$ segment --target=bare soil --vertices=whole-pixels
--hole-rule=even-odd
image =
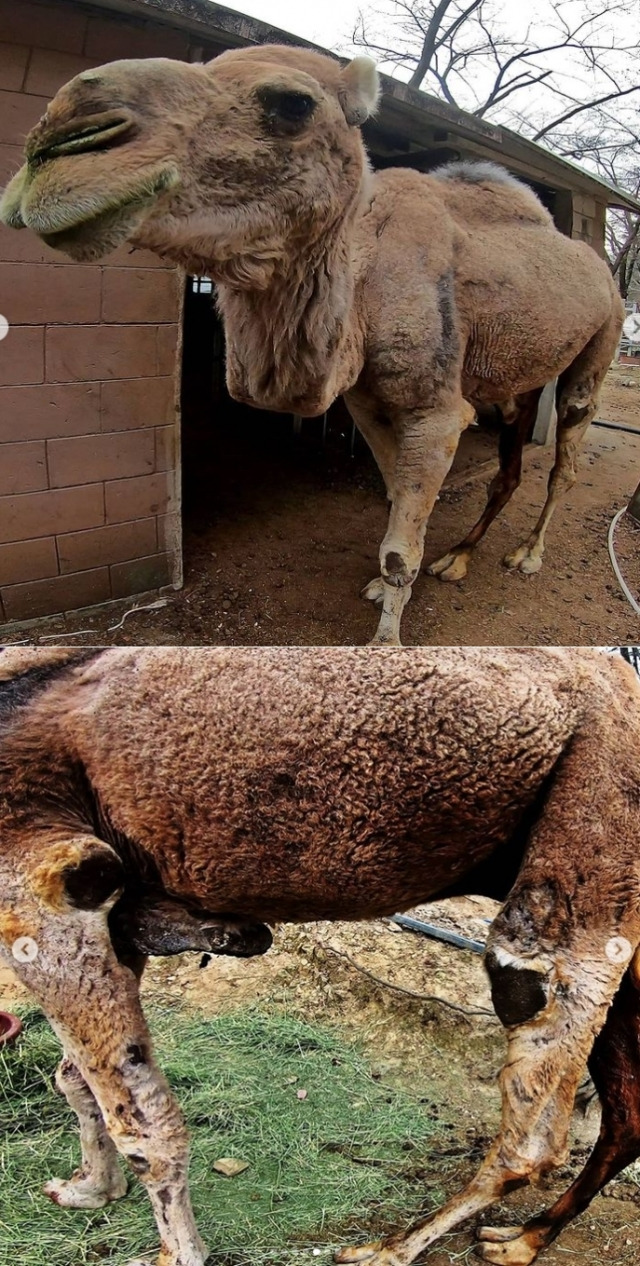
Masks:
[[[164,1006],[188,1005],[208,1015],[248,1005],[283,1009],[339,1028],[365,1048],[375,1077],[390,1084],[410,1085],[438,1128],[419,1178],[427,1192],[437,1186],[451,1194],[470,1178],[498,1125],[500,1107],[496,1078],[506,1050],[503,1032],[492,1011],[487,980],[480,956],[402,931],[385,922],[321,924],[279,928],[273,949],[265,957],[246,961],[217,958],[201,970],[199,954],[152,961],[144,980],[144,996]],[[542,1260],[550,1266],[566,1266],[567,1259],[579,1266],[634,1266],[640,1254],[640,1189],[634,1169],[629,1169],[593,1202],[589,1210],[569,1227]],[[554,1201],[580,1170],[598,1132],[598,1109],[594,1103],[586,1114],[575,1113],[567,1164],[535,1189],[513,1194],[487,1218],[491,1224],[517,1223]],[[433,903],[416,912],[424,918],[483,940],[498,906],[482,897]],[[424,1259],[433,1266],[473,1261],[474,1227],[469,1225],[434,1248]],[[0,969],[0,1008],[12,1006],[26,996],[9,970]]]
[[[359,436],[351,453],[350,426],[338,412],[323,446],[318,422],[305,422],[301,435],[261,414],[221,434],[185,494],[185,588],[170,593],[165,609],[134,613],[118,631],[109,631],[131,603],[43,621],[8,637],[8,641],[83,632],[73,644],[338,644],[367,642],[377,626],[376,610],[357,595],[377,571],[377,549],[386,529],[387,507],[380,476]],[[621,644],[638,642],[639,620],[618,588],[607,553],[607,530],[613,514],[626,503],[640,480],[640,365],[616,365],[607,379],[599,417],[636,429],[638,435],[593,426],[588,433],[577,484],[555,514],[542,571],[531,578],[504,570],[502,556],[529,533],[543,504],[553,448],[528,447],[522,485],[480,546],[466,580],[449,586],[423,573],[403,619],[406,644]],[[474,428],[465,434],[452,472],[436,506],[427,534],[425,563],[440,556],[467,531],[483,508],[487,483],[495,468],[496,446],[493,437]],[[638,530],[629,519],[619,523],[615,546],[631,592],[640,596],[640,559]]]

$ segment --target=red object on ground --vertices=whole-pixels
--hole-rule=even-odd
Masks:
[[[0,1045],[8,1043],[15,1040],[22,1030],[22,1024],[19,1018],[11,1014],[0,1011]]]

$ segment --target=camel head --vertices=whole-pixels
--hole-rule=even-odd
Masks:
[[[358,207],[368,166],[358,126],[374,111],[378,96],[378,75],[370,60],[358,57],[345,68],[332,58],[300,48],[265,46],[227,52],[204,66],[163,59],[124,60],[82,72],[60,90],[26,141],[26,162],[7,187],[0,203],[0,219],[10,227],[32,229],[49,245],[79,260],[96,260],[126,240],[151,249],[195,271],[206,269],[218,280],[242,286],[265,286],[277,264],[331,234]]]

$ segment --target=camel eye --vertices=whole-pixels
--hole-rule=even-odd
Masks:
[[[281,134],[291,134],[300,130],[311,116],[316,106],[316,102],[313,97],[303,92],[289,91],[265,87],[260,90],[257,94],[263,109],[269,130]]]

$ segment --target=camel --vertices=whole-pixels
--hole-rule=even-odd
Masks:
[[[317,416],[342,394],[382,473],[391,507],[388,528],[380,549],[380,574],[362,592],[383,607],[374,642],[400,645],[400,619],[422,563],[426,526],[464,429],[476,410],[495,405],[501,418],[500,469],[490,485],[486,509],[470,533],[428,569],[445,581],[462,579],[472,551],[519,484],[522,452],[544,386],[558,376],[556,456],[544,508],[529,538],[505,558],[507,567],[531,574],[540,568],[547,529],[558,498],[575,481],[577,448],[596,409],[600,386],[618,343],[624,313],[608,268],[589,246],[563,237],[533,192],[497,165],[455,162],[427,175],[397,168],[371,174],[359,127],[376,109],[380,87],[374,63],[360,56],[347,65],[307,49],[273,45],[228,51],[204,66],[161,59],[119,61],[83,72],[62,88],[26,141],[26,163],[4,191],[0,219],[13,228],[29,227],[50,245],[79,260],[95,260],[126,240],[214,279],[226,335],[228,387],[232,398],[265,409]]]
[[[43,1007],[65,1050],[56,1081],[80,1119],[82,1166],[70,1179],[53,1178],[44,1190],[65,1208],[98,1208],[126,1193],[118,1152],[148,1190],[162,1246],[156,1266],[204,1266],[206,1251],[194,1223],[187,1182],[188,1142],[180,1110],[155,1062],[138,992],[146,954],[207,947],[247,955],[267,951],[274,922],[382,917],[440,895],[483,892],[505,903],[490,930],[486,958],[495,1010],[507,1030],[508,1048],[501,1076],[501,1129],[473,1180],[433,1215],[387,1240],[338,1250],[336,1262],[407,1266],[439,1237],[563,1161],[574,1096],[588,1058],[603,1109],[601,1134],[582,1173],[562,1200],[521,1228],[484,1228],[479,1248],[486,1262],[527,1266],[607,1181],[640,1154],[640,921],[638,753],[640,749],[640,685],[629,665],[593,649],[394,649],[169,648],[77,649],[5,649],[0,655],[0,952]]]

